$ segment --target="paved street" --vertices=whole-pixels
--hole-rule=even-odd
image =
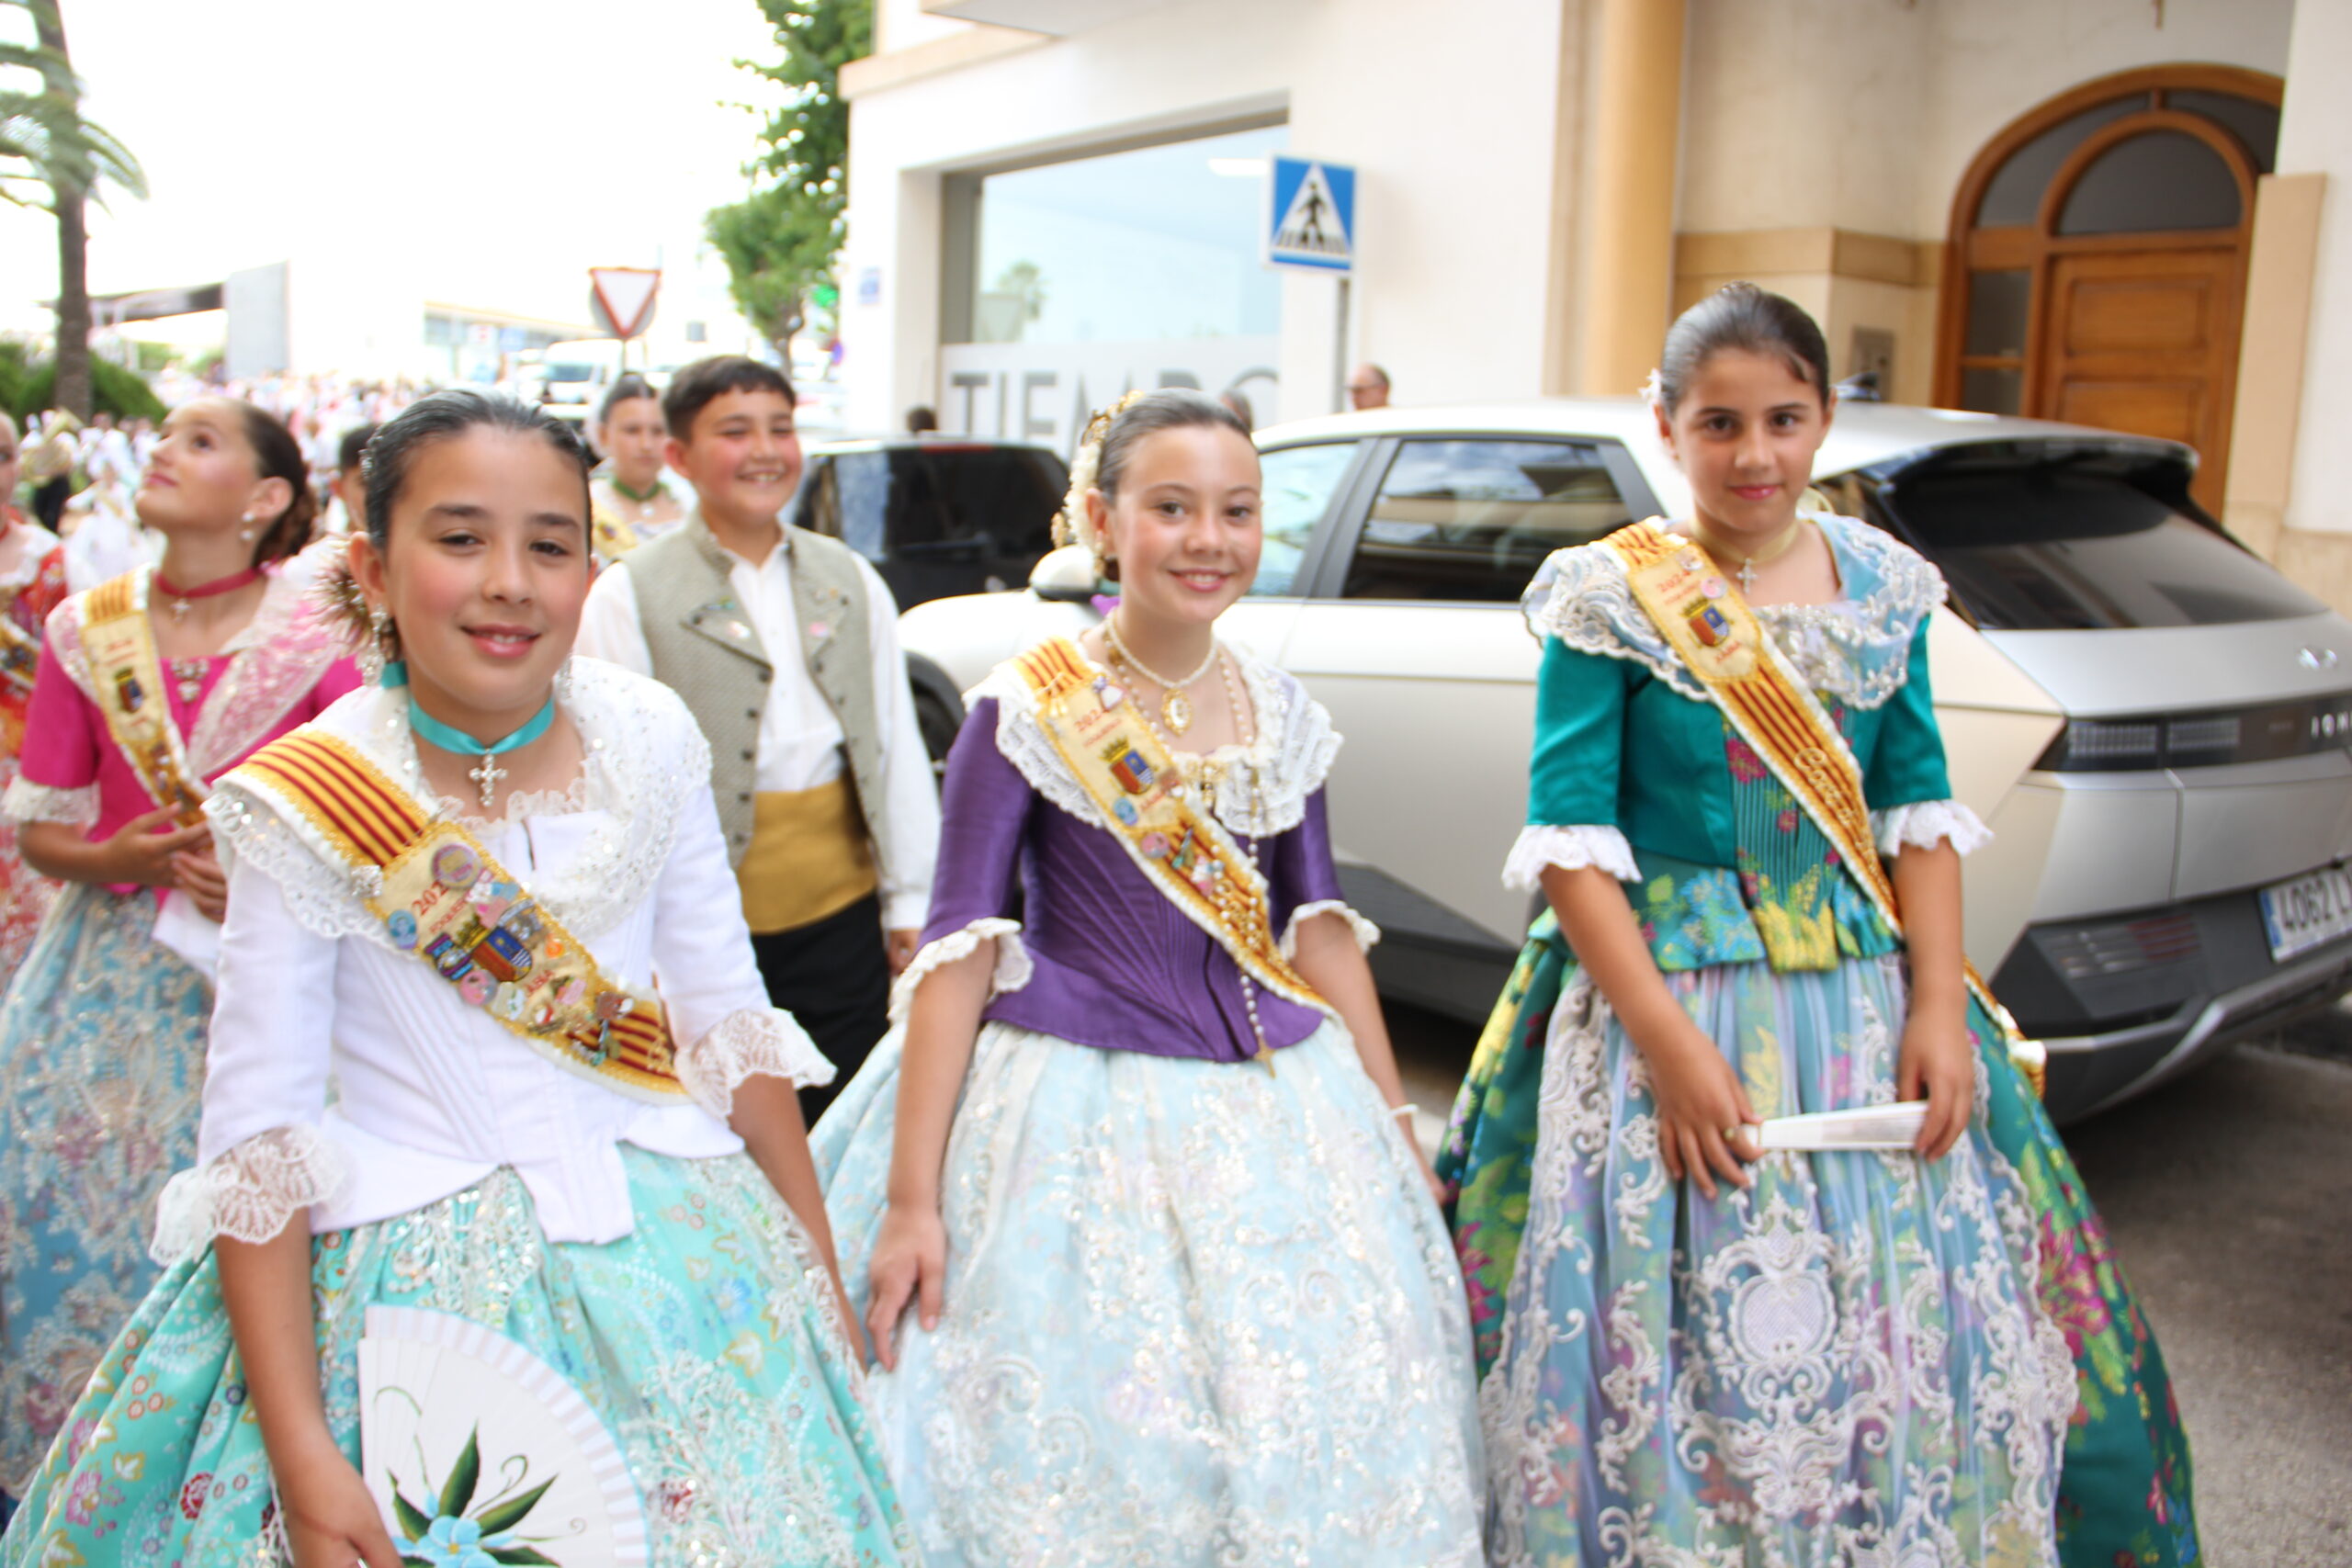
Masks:
[[[2199,1073],[2070,1130],[2068,1139],[2166,1352],[2194,1448],[2204,1543],[2211,1568],[2343,1568],[2352,1562],[2352,1251],[2344,1245],[2352,1232],[2352,1011],[2339,1009],[2308,1019],[2278,1037],[2240,1049]],[[1401,1008],[1391,1016],[1409,1089],[1425,1110],[1443,1113],[1476,1035],[1470,1025]]]

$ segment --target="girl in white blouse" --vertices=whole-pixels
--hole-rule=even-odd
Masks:
[[[152,1555],[189,1564],[254,1562],[257,1538],[302,1568],[560,1561],[584,1528],[641,1533],[650,1562],[889,1564],[913,1555],[868,1423],[794,1086],[832,1077],[793,1019],[766,1006],[707,786],[708,750],[679,700],[656,683],[569,654],[590,576],[585,455],[564,426],[514,401],[458,390],[431,396],[383,428],[368,451],[368,536],[352,544],[353,596],[391,660],[380,677],[223,780],[209,809],[231,873],[198,1161],[166,1191],[155,1250],[174,1263],[113,1347],[0,1547],[0,1565]],[[624,1459],[628,1486],[606,1487],[611,1519],[536,1516],[536,1475],[481,1427],[479,1452],[362,1452],[363,1337],[387,1306],[448,1314],[516,1342],[568,1382]]]

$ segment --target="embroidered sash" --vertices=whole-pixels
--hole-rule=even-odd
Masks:
[[[209,792],[189,766],[183,740],[170,718],[163,673],[147,614],[149,570],[141,568],[96,586],[86,593],[80,639],[88,668],[90,693],[123,757],[156,805],[173,809],[181,824],[196,823]]]
[[[1037,720],[1076,780],[1099,809],[1123,848],[1159,893],[1222,947],[1254,982],[1301,1005],[1331,1010],[1283,954],[1272,932],[1265,880],[1214,816],[1196,807],[1170,755],[1123,693],[1090,668],[1078,649],[1065,638],[1053,638],[1023,655],[1014,662],[1037,699]]]
[[[348,863],[392,945],[427,964],[461,997],[552,1063],[650,1104],[678,1103],[686,1093],[674,1073],[674,1049],[658,999],[609,979],[582,944],[458,823],[436,818],[346,741],[307,728],[272,741],[229,776],[288,806]]]
[[[17,624],[14,612],[19,594],[18,589],[0,590],[0,682],[17,691],[28,694],[35,682],[40,654],[40,638]]]
[[[1902,933],[1896,893],[1878,850],[1858,763],[1830,716],[1728,578],[1717,572],[1697,546],[1650,521],[1627,525],[1600,541],[1623,562],[1633,596],[1745,741],[1758,753],[1837,850],[1844,866],[1892,931]],[[2008,1041],[2012,1058],[2040,1091],[2047,1055],[2040,1043],[2028,1040],[1965,957],[1965,983]]]

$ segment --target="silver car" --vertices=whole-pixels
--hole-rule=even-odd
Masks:
[[[2051,1048],[2050,1106],[2062,1120],[2088,1113],[2168,1078],[2220,1045],[2352,988],[2352,626],[2227,537],[2186,493],[2195,455],[2177,444],[2039,422],[1864,403],[1841,409],[1816,466],[1816,484],[1841,512],[1890,530],[1935,560],[1951,587],[1929,630],[1937,703],[1957,795],[1987,819],[1997,838],[1966,863],[1966,945],[2007,1007]],[[1475,1018],[1490,1007],[1532,910],[1498,875],[1522,818],[1538,651],[1516,609],[1523,585],[1548,553],[1650,514],[1686,512],[1688,493],[1637,400],[1566,400],[1487,407],[1374,411],[1263,430],[1267,543],[1256,588],[1220,624],[1221,634],[1301,677],[1347,737],[1330,788],[1331,821],[1349,897],[1385,930],[1374,967],[1388,995]],[[1042,561],[1029,592],[937,600],[902,617],[927,732],[944,732],[961,714],[959,692],[1039,636],[1080,631],[1099,618],[1084,557],[1063,551]]]

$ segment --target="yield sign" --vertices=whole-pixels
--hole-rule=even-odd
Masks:
[[[662,276],[658,269],[607,267],[590,269],[593,293],[616,337],[627,340],[639,334],[650,318]]]

